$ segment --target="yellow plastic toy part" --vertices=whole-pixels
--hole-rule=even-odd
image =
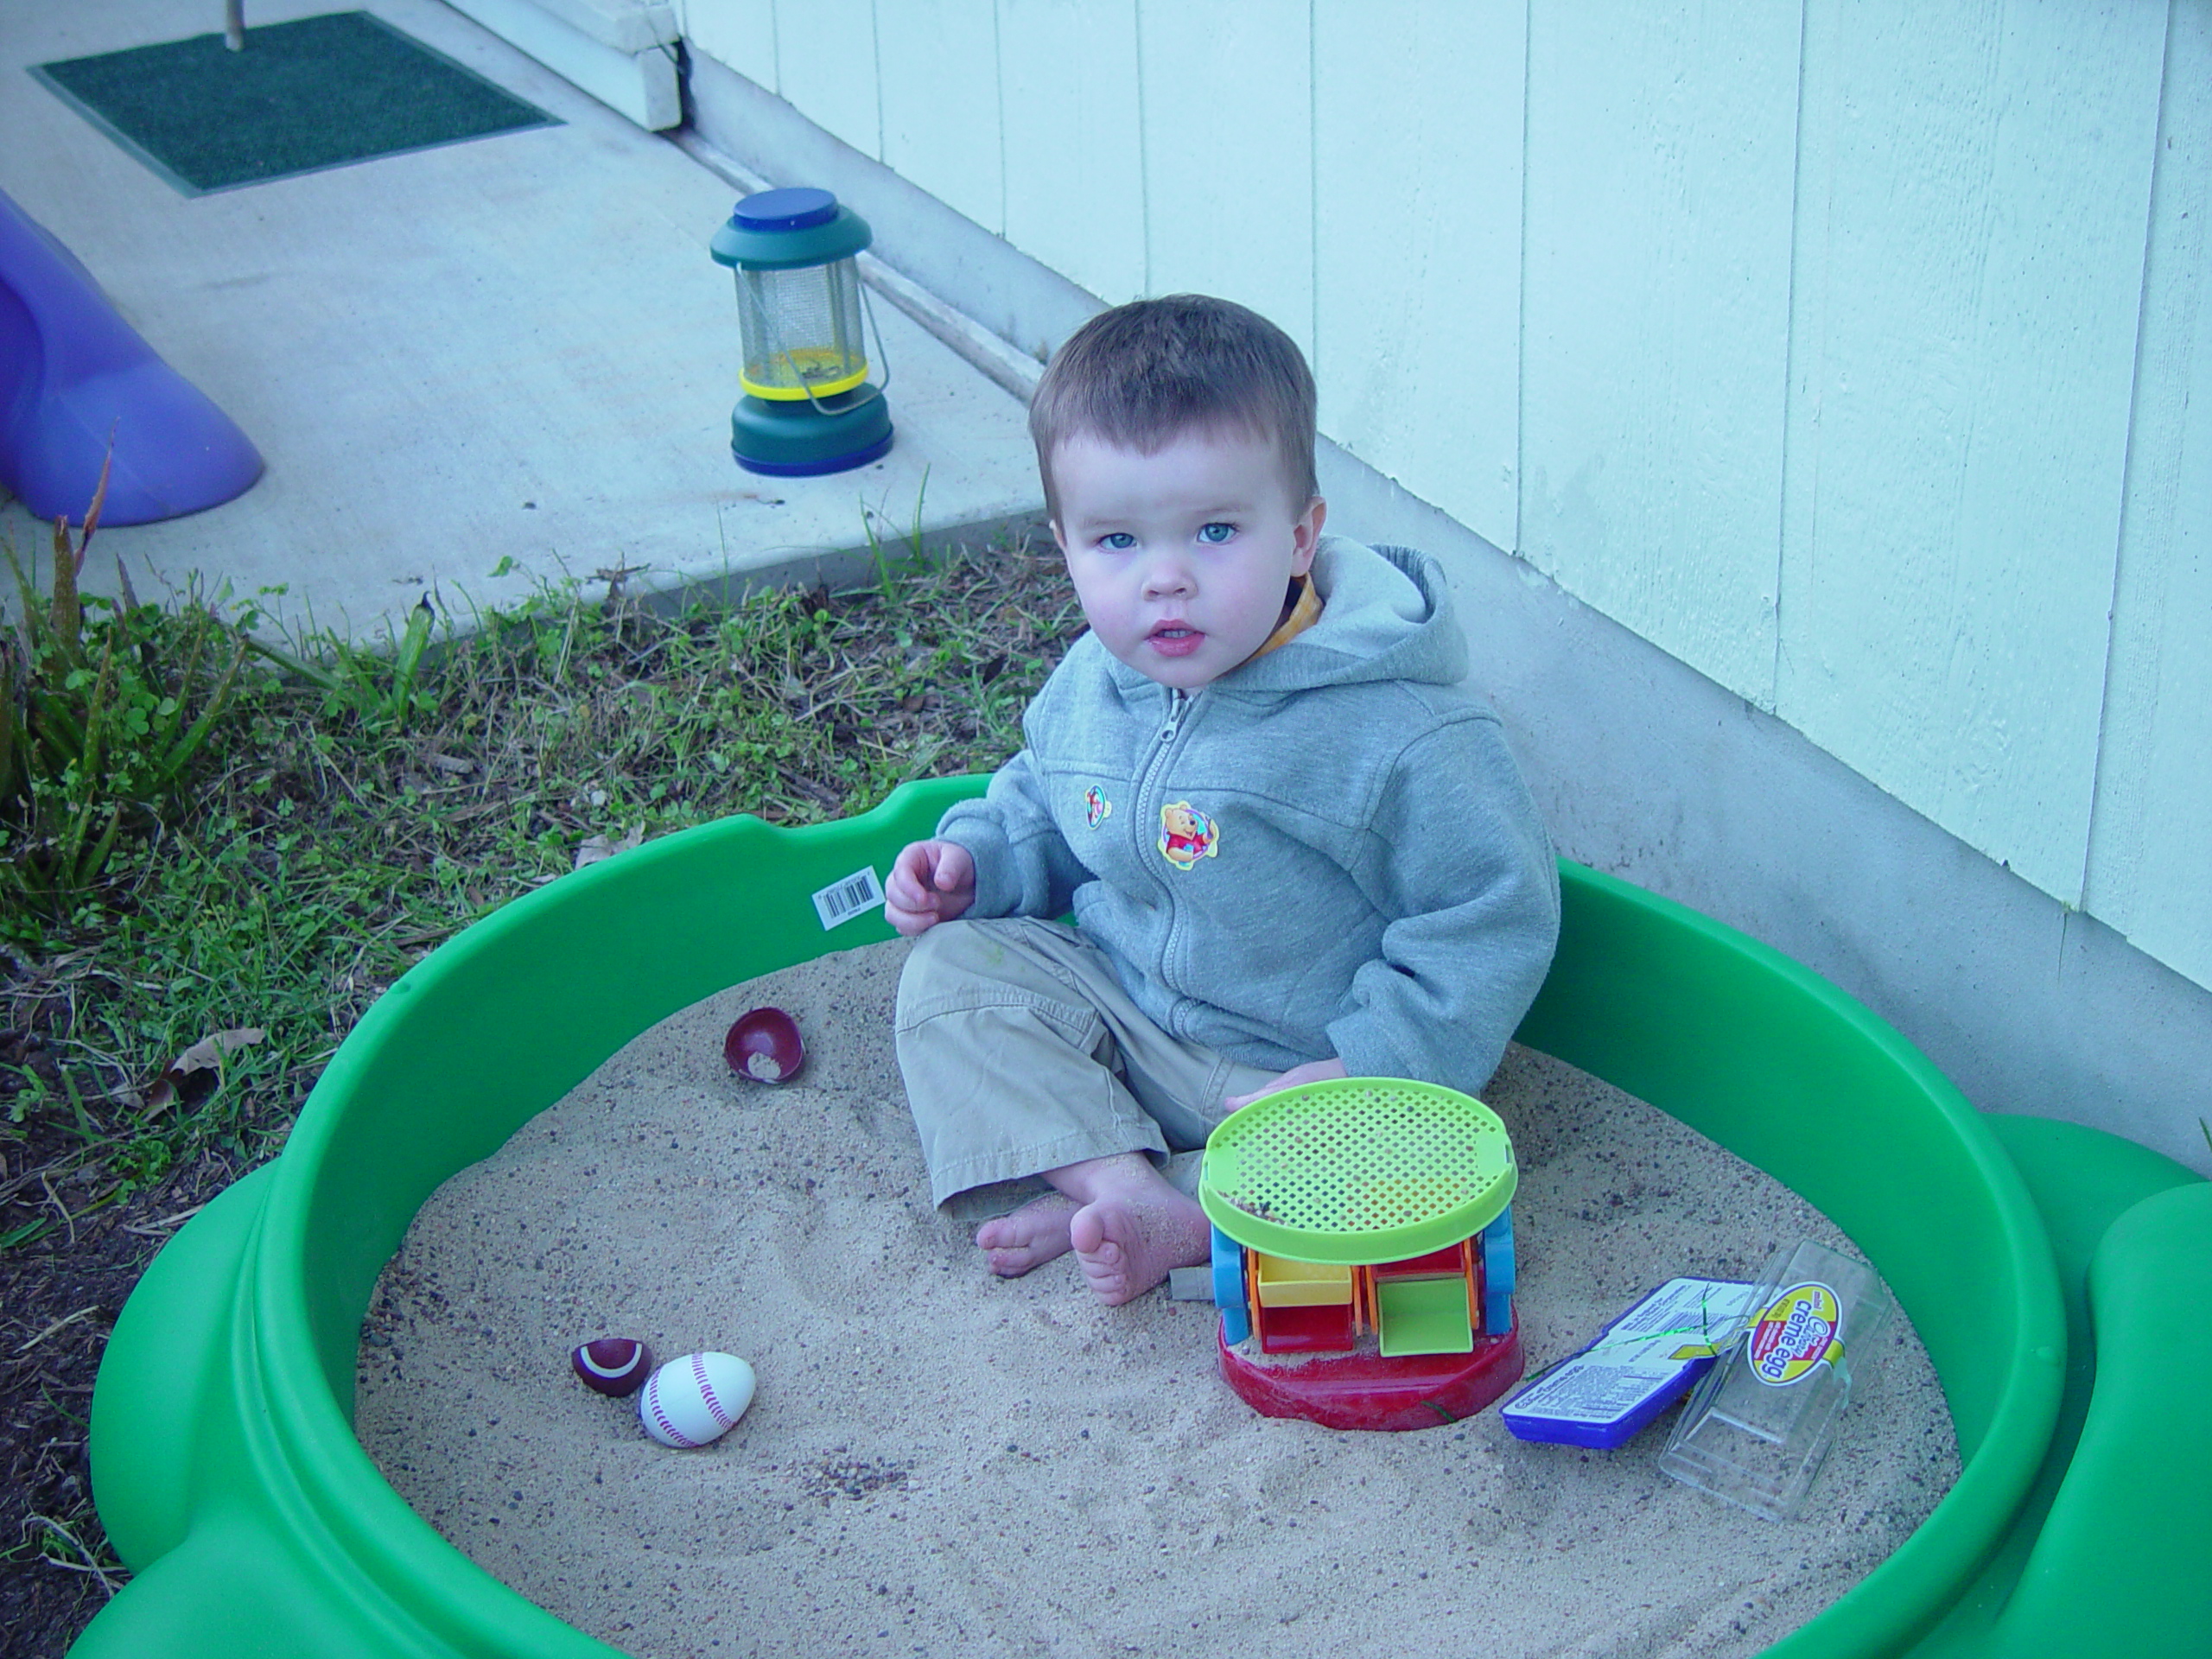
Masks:
[[[1255,1268],[1260,1305],[1269,1307],[1351,1304],[1355,1301],[1352,1268],[1347,1266],[1298,1262],[1255,1252],[1251,1259]]]

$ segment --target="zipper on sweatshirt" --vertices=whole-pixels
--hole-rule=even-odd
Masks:
[[[1190,695],[1180,689],[1167,687],[1168,704],[1165,722],[1159,735],[1159,741],[1164,746],[1171,746],[1179,732],[1180,725],[1190,702]]]
[[[1157,808],[1157,803],[1147,803],[1154,784],[1162,772],[1192,705],[1192,695],[1177,688],[1167,688],[1167,703],[1164,717],[1154,740],[1154,748],[1147,760],[1140,779],[1139,798],[1141,812],[1148,817]]]
[[[1172,686],[1167,690],[1166,709],[1152,751],[1141,772],[1137,793],[1138,810],[1131,823],[1140,865],[1152,869],[1168,916],[1156,969],[1161,983],[1175,999],[1164,1024],[1170,1033],[1183,1036],[1181,1014],[1189,999],[1177,983],[1170,966],[1179,942],[1183,923],[1173,872],[1149,858],[1152,827],[1160,823],[1169,760],[1193,702],[1192,694]]]

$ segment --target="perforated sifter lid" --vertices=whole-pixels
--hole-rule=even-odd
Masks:
[[[1398,1261],[1449,1247],[1488,1226],[1510,1203],[1517,1179],[1510,1137],[1497,1116],[1474,1097],[1437,1085],[1405,1079],[1363,1077],[1307,1084],[1262,1099],[1228,1117],[1209,1137],[1201,1173],[1198,1198],[1207,1217],[1234,1242],[1268,1255],[1314,1262],[1358,1264]]]

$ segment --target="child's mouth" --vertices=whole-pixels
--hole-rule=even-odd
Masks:
[[[1163,655],[1173,657],[1186,655],[1198,648],[1205,637],[1200,631],[1181,625],[1170,625],[1155,628],[1147,637],[1147,642]]]

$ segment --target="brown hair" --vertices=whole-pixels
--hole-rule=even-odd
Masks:
[[[1085,435],[1149,455],[1192,429],[1228,430],[1272,441],[1279,450],[1295,512],[1319,493],[1315,469],[1316,400],[1315,381],[1298,346],[1280,327],[1243,306],[1205,296],[1186,294],[1130,302],[1095,316],[1060,346],[1043,374],[1030,407],[1029,423],[1052,518],[1058,515],[1050,459],[1059,444]]]

